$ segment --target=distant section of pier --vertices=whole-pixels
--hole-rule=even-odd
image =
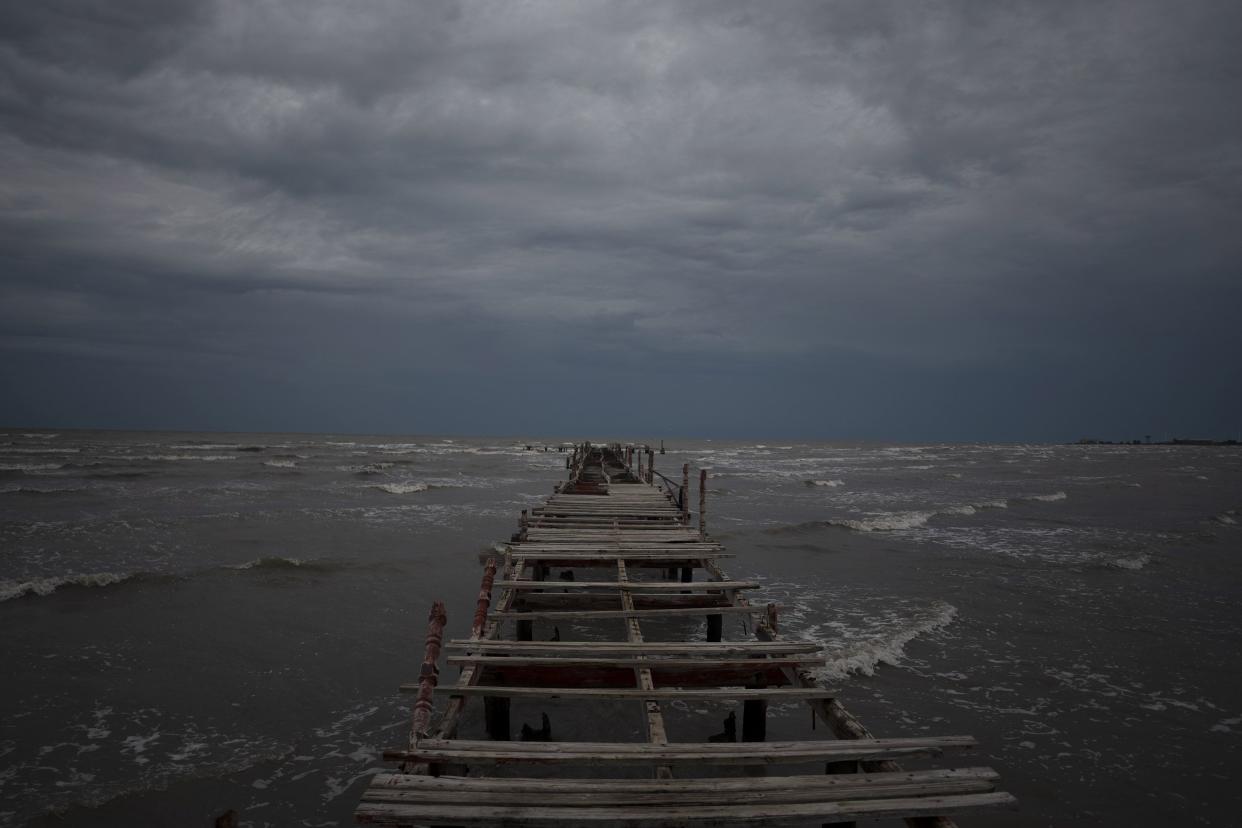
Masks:
[[[393,826],[564,826],[851,825],[858,820],[903,820],[911,826],[951,828],[953,814],[1014,805],[1013,796],[997,790],[998,774],[986,767],[902,769],[897,760],[922,759],[973,748],[974,738],[960,735],[876,737],[810,671],[825,662],[818,643],[782,639],[776,604],[751,604],[744,595],[759,583],[729,578],[719,563],[730,556],[707,533],[707,471],[697,472],[697,509],[691,510],[692,478],[688,464],[668,476],[654,470],[656,451],[647,446],[580,444],[571,448],[568,478],[542,506],[521,512],[517,532],[486,558],[470,638],[444,641],[445,609],[438,601],[431,609],[419,678],[400,688],[415,695],[410,739],[382,754],[398,768],[374,776],[355,812],[359,823]],[[546,712],[515,732],[509,709],[513,700],[558,700],[599,708],[602,701],[631,701],[641,711],[642,729],[630,742],[600,739],[608,720],[597,717],[591,732],[577,732]],[[830,738],[767,742],[769,703],[805,702]],[[665,719],[671,705],[703,735],[700,742],[670,740]],[[686,702],[734,704],[726,719],[693,720],[701,712]],[[441,652],[460,673],[455,683],[440,686]],[[482,705],[482,717],[467,718],[468,705]],[[646,768],[646,778],[634,778],[633,766]],[[581,777],[586,765],[597,775]]]

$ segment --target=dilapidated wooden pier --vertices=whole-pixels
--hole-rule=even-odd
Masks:
[[[698,510],[690,510],[690,469],[682,467],[679,481],[656,472],[650,448],[583,443],[567,459],[568,479],[543,506],[522,513],[518,532],[486,559],[470,638],[443,642],[445,612],[439,601],[432,607],[420,679],[401,688],[416,695],[409,744],[383,752],[399,768],[373,777],[355,813],[359,823],[399,826],[535,826],[848,825],[861,820],[902,820],[911,825],[950,828],[957,813],[1013,805],[1013,797],[996,789],[997,773],[986,767],[904,769],[896,762],[970,749],[976,743],[968,736],[875,738],[810,671],[824,662],[816,643],[781,639],[777,606],[751,604],[743,594],[759,584],[729,578],[719,564],[727,552],[706,532],[706,471],[698,472]],[[803,701],[832,738],[767,741],[768,706]],[[605,709],[596,720],[579,715],[573,734],[544,714],[514,741],[512,706],[532,700],[561,711],[568,702]],[[695,741],[669,739],[669,713],[702,722],[679,722],[680,730],[706,734],[721,726],[719,718],[702,715],[709,704],[740,705],[741,721],[731,708],[720,733]],[[639,705],[642,723],[625,739],[601,740],[598,734],[618,730],[610,702]],[[481,738],[460,738],[473,699],[482,699]],[[447,664],[461,669],[456,684],[440,685],[438,663],[444,650]],[[726,618],[744,637],[725,639]],[[433,727],[434,698],[445,701]]]

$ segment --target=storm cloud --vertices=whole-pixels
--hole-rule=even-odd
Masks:
[[[1229,2],[972,3],[836,2],[239,2],[45,0],[0,8],[0,422],[27,425],[169,428],[924,439],[1071,439],[1080,436],[1241,436],[1242,274],[1242,6]]]

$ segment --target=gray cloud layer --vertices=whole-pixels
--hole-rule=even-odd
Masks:
[[[1242,8],[1233,2],[967,3],[294,2],[45,0],[0,8],[0,350],[0,420],[28,424],[356,430],[790,435],[895,438],[1072,438],[1084,433],[1239,435],[1242,186]]]

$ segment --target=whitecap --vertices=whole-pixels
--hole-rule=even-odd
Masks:
[[[0,581],[0,602],[27,595],[48,596],[61,587],[68,585],[85,586],[106,586],[119,583],[138,576],[131,573],[122,573],[103,572],[99,573],[82,573],[33,579],[28,581]]]
[[[37,464],[0,464],[0,471],[39,471],[52,470],[64,468],[65,464],[47,463],[41,463]]]
[[[376,488],[392,494],[409,494],[427,491],[430,487],[425,483],[386,483],[384,484],[375,484],[370,488]]]
[[[859,673],[872,676],[880,663],[897,666],[905,656],[904,647],[918,636],[936,631],[949,625],[956,619],[958,611],[953,605],[939,601],[929,615],[879,641],[867,641],[854,650],[830,660],[818,673],[827,680],[842,680],[851,673]]]
[[[1119,568],[1136,571],[1144,568],[1150,560],[1150,556],[1144,552],[1127,558],[1120,558],[1112,561],[1112,566]]]
[[[1021,496],[1014,499],[1021,500],[1047,502],[1052,502],[1061,501],[1067,499],[1067,494],[1063,491],[1059,491],[1051,494],[1045,494]]]

